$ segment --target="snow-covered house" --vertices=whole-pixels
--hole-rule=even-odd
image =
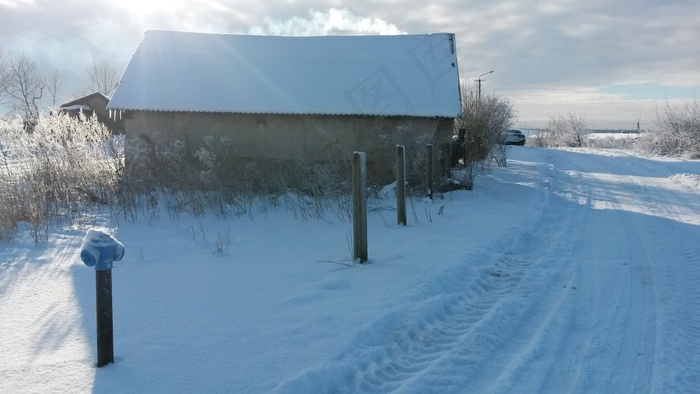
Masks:
[[[88,117],[95,115],[99,121],[106,125],[113,133],[120,133],[124,131],[124,126],[122,121],[118,119],[110,118],[107,108],[110,99],[101,93],[96,92],[63,104],[58,108],[58,112],[67,114],[76,118],[81,113]]]
[[[418,140],[420,146],[449,141],[453,132],[454,119],[462,113],[455,36],[449,33],[385,36],[263,36],[148,30],[136,49],[108,106],[115,116],[124,118],[127,139],[140,137],[154,142],[178,139],[194,143],[207,135],[228,137],[234,141],[236,157],[298,159],[314,163],[347,158],[356,150],[367,151],[369,171],[377,181],[390,179],[393,165],[392,149],[395,144]]]

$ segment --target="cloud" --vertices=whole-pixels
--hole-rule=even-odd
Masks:
[[[294,35],[298,36],[319,35],[355,34],[378,35],[390,35],[405,34],[397,26],[378,18],[364,17],[357,15],[347,8],[331,8],[326,11],[310,10],[305,18],[296,16],[285,20],[265,18],[263,26],[255,26],[248,29],[248,34],[269,35]]]
[[[522,119],[542,118],[542,114],[575,111],[592,118],[607,119],[618,116],[635,122],[639,115],[635,108],[647,110],[654,107],[648,93],[638,95],[639,89],[614,89],[618,86],[654,86],[657,92],[700,92],[700,51],[695,50],[700,32],[700,3],[696,0],[639,0],[619,2],[604,0],[554,0],[531,2],[512,0],[445,0],[438,2],[419,0],[358,0],[351,2],[336,0],[279,1],[265,0],[188,0],[150,2],[148,7],[138,9],[139,1],[39,0],[0,0],[0,47],[7,52],[22,52],[38,62],[42,71],[65,70],[68,79],[77,83],[94,60],[108,59],[123,68],[146,29],[155,28],[225,33],[280,35],[385,34],[455,32],[461,78],[468,84],[486,71],[496,70],[484,80],[483,89],[511,98]]]

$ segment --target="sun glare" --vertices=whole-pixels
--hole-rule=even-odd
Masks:
[[[18,7],[26,5],[35,5],[33,4],[33,0],[0,0],[0,6],[14,7]]]
[[[163,11],[171,11],[180,8],[184,5],[184,0],[150,0],[146,1],[142,0],[123,0],[117,3],[122,7],[127,9],[132,13],[139,16],[146,16],[146,15]]]

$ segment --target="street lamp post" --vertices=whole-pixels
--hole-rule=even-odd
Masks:
[[[484,80],[480,77],[482,77],[486,75],[495,72],[492,70],[485,73],[481,74],[477,80],[474,80],[478,82],[478,98],[480,101],[481,89],[481,82]]]

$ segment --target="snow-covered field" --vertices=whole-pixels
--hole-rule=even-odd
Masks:
[[[407,227],[397,226],[391,197],[381,202],[385,208],[369,212],[369,264],[352,266],[348,241],[352,226],[331,213],[323,220],[297,220],[285,209],[221,221],[211,217],[152,220],[114,226],[99,217],[81,226],[52,233],[48,243],[35,246],[27,232],[20,232],[14,242],[0,244],[0,393],[92,392],[97,393],[331,393],[478,393],[562,393],[700,393],[700,162],[638,158],[624,151],[558,150],[513,146],[508,165],[478,178],[474,192],[458,191],[429,203],[415,199]],[[94,270],[83,265],[78,258],[82,238],[90,226],[110,230],[128,248],[120,266],[113,270],[115,363],[96,369]],[[218,242],[225,255],[214,254]]]
[[[610,132],[606,133],[600,132],[594,132],[587,135],[588,139],[597,140],[605,139],[616,140],[628,140],[633,141],[641,137],[641,133],[619,132]]]

